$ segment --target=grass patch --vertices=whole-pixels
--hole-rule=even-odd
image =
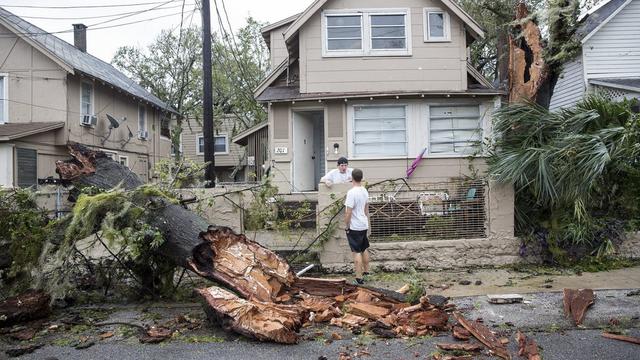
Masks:
[[[192,335],[186,336],[182,335],[176,339],[187,343],[221,343],[225,341],[225,340],[226,339],[215,336],[209,335]]]

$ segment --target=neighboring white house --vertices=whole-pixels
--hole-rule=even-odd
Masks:
[[[565,64],[563,71],[555,87],[550,106],[551,110],[572,106],[583,98],[584,94],[598,91],[613,99],[640,97],[640,0],[610,0],[582,19],[577,35],[581,43],[581,51],[573,60]]]

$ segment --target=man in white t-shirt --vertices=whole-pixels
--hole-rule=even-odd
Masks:
[[[337,162],[337,168],[330,171],[324,176],[320,180],[320,182],[325,183],[330,188],[333,184],[350,182],[352,179],[352,169],[348,167],[348,160],[344,157],[340,157]]]
[[[364,284],[364,275],[369,275],[369,261],[370,259],[368,250],[369,244],[367,233],[369,226],[369,205],[368,201],[369,197],[368,192],[362,185],[363,171],[355,168],[352,172],[352,178],[353,188],[347,192],[345,203],[345,226],[347,238],[354,258],[354,264],[356,275],[356,284]]]

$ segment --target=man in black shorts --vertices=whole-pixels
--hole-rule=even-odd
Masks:
[[[356,281],[359,285],[364,283],[364,275],[368,275],[369,271],[369,243],[367,234],[369,226],[369,207],[368,200],[369,196],[367,191],[362,185],[363,172],[359,169],[354,169],[352,173],[352,180],[353,188],[348,191],[345,202],[345,226],[347,238],[354,258],[354,264],[356,275]]]

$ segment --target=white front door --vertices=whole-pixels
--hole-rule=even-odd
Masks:
[[[312,117],[307,113],[302,113],[294,112],[293,117],[293,180],[294,192],[311,191],[315,190],[315,167],[314,144],[314,126]]]

